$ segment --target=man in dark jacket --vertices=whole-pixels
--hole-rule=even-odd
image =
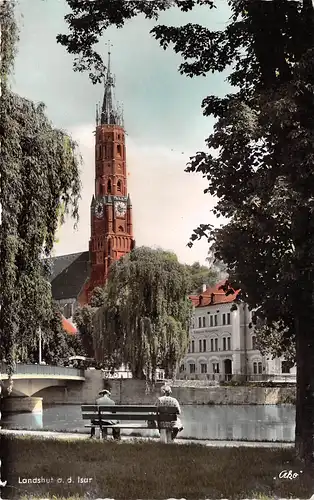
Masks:
[[[115,402],[110,398],[111,395],[110,391],[106,389],[99,392],[100,397],[96,399],[96,405],[99,406],[114,406]],[[116,440],[120,440],[120,429],[116,427],[116,430],[113,426],[112,430],[113,438]],[[110,425],[115,425],[120,422],[113,420],[105,420],[107,421],[102,421],[103,424]],[[95,437],[95,427],[92,427],[91,432],[91,437]],[[92,424],[97,424],[98,422],[99,421],[93,420],[92,419]]]

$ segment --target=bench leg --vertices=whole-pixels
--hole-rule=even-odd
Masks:
[[[106,428],[102,428],[101,432],[101,436],[103,440],[106,440],[108,436],[108,429]]]
[[[168,441],[168,429],[160,429],[160,441],[164,443],[167,443]]]
[[[166,443],[171,443],[173,441],[172,438],[172,430],[170,429],[166,429]]]

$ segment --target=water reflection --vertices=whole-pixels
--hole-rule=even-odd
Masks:
[[[23,413],[21,414],[2,415],[1,424],[2,428],[19,428],[38,429],[44,429],[43,420],[43,413]]]
[[[203,406],[191,405],[182,407],[182,420],[184,429],[180,436],[188,438],[213,440],[218,439],[224,440],[228,439],[239,440],[243,439],[248,440],[274,441],[279,440],[294,441],[295,419],[295,407],[286,405],[278,406],[269,405],[250,406],[246,405],[238,406]],[[80,405],[62,405],[45,407],[42,414],[18,414],[3,416],[1,424],[3,428],[20,428],[37,429],[79,431],[88,432],[84,428],[85,423],[81,418]],[[159,435],[157,431],[150,430],[141,430],[140,433],[145,436]],[[130,434],[133,430],[125,430],[122,434]]]

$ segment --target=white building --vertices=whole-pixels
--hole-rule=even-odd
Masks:
[[[235,308],[235,301],[237,293],[227,296],[219,288],[220,282],[215,287],[203,288],[203,292],[199,295],[190,297],[194,306],[190,337],[189,350],[181,364],[178,378],[196,379],[230,380],[232,375],[245,375],[252,380],[266,380],[275,377],[279,380],[281,375],[282,380],[293,379],[295,375],[288,375],[294,370],[288,370],[284,359],[269,359],[262,355],[256,347],[256,336],[252,322],[252,314],[249,310],[247,304],[237,303]]]

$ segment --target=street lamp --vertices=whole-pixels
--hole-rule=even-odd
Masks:
[[[42,362],[42,335],[41,328],[40,326],[38,331],[39,335],[39,363],[41,366]]]

